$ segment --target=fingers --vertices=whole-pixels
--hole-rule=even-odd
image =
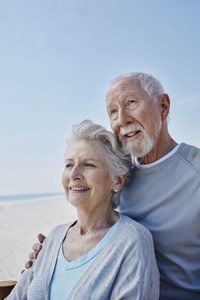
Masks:
[[[42,249],[42,245],[38,243],[35,243],[32,248],[34,250],[32,251],[38,252]]]
[[[33,263],[31,260],[30,260],[26,262],[25,267],[27,269],[31,267]]]
[[[41,250],[42,246],[41,244],[42,244],[45,238],[46,238],[43,234],[39,233],[37,237],[38,237],[39,243],[35,243],[32,248],[33,250],[34,251],[39,252]]]
[[[39,251],[37,252],[33,252],[29,253],[29,260],[26,262],[25,267],[27,269],[31,267],[33,263],[32,260],[37,258]],[[21,273],[22,274],[25,270],[22,270]],[[42,247],[41,245],[40,250]]]
[[[43,234],[39,233],[41,234],[38,234],[38,237],[39,243],[35,243],[32,248],[33,250],[34,251],[29,254],[29,260],[26,262],[25,267],[27,269],[31,267],[33,263],[32,261],[33,259],[37,259],[37,257],[39,253],[42,248],[42,244],[45,238],[46,238]],[[22,273],[26,270],[22,270],[21,273]]]
[[[33,263],[30,259],[29,261],[26,262],[25,267],[27,269],[31,267]],[[25,270],[24,268],[21,272],[21,274],[23,274]]]
[[[32,248],[34,250],[30,253],[29,254],[29,259],[31,260],[36,259],[39,253],[42,248],[42,245],[38,243],[37,243],[35,244],[34,244]]]
[[[38,239],[41,244],[42,244],[45,238],[46,238],[43,234],[39,233],[38,235]]]
[[[32,251],[34,252],[29,253],[29,259],[32,260],[37,258],[39,251],[38,252]]]

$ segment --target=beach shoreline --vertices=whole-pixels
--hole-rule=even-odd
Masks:
[[[24,267],[25,262],[28,260],[28,256],[34,243],[37,242],[37,234],[41,232],[45,235],[49,234],[52,229],[57,225],[67,223],[70,221],[75,220],[76,216],[75,208],[66,200],[64,196],[57,196],[38,200],[32,200],[24,202],[7,205],[0,205],[0,234],[1,238],[0,255],[0,281],[9,280],[18,280],[21,274],[21,271]]]

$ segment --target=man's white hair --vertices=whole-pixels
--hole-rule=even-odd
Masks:
[[[141,85],[141,86],[146,92],[153,100],[158,99],[158,97],[164,93],[164,89],[162,85],[156,78],[149,74],[138,72],[135,72],[131,73],[126,73],[119,76],[118,76],[111,81],[108,86],[107,91],[114,88],[120,83],[123,82],[130,82],[139,81]]]

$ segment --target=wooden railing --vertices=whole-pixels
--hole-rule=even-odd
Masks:
[[[18,282],[14,281],[0,281],[0,300],[2,300],[6,298],[9,294],[16,284]]]

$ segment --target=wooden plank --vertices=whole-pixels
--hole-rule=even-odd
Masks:
[[[2,300],[9,295],[9,294],[16,284],[18,282],[14,281],[0,281],[0,300]]]

